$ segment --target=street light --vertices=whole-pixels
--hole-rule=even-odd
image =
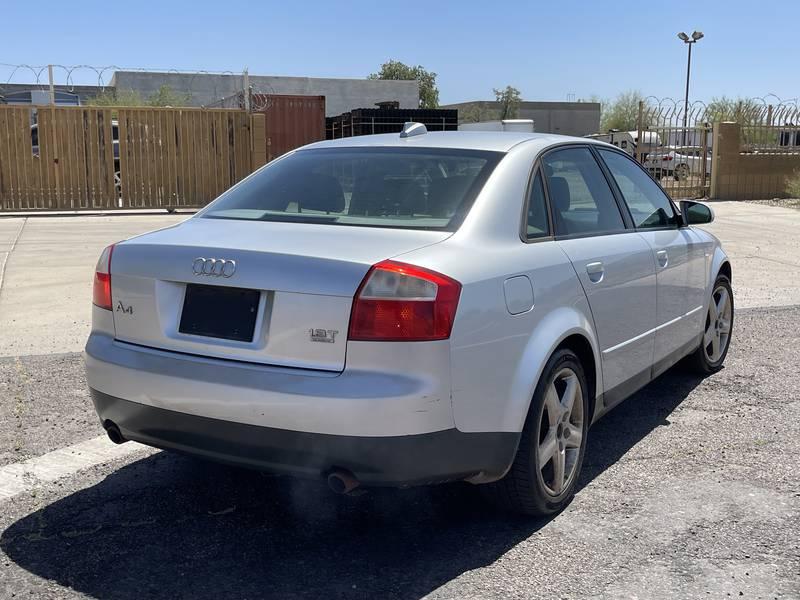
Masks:
[[[686,146],[687,140],[688,104],[689,87],[690,79],[691,57],[692,45],[704,37],[703,33],[699,31],[694,31],[690,36],[683,32],[677,34],[678,38],[688,45],[688,54],[687,67],[684,110],[683,123],[683,127],[684,131],[683,136],[683,145]]]

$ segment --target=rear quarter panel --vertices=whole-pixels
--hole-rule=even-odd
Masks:
[[[435,258],[415,257],[414,262],[453,276],[462,283],[462,292],[451,337],[451,394],[456,427],[463,432],[495,431],[517,432],[522,430],[533,393],[546,362],[557,346],[570,335],[578,333],[587,338],[595,351],[595,364],[599,365],[593,322],[586,298],[569,261],[555,242],[546,241],[532,244],[519,243],[517,247],[480,248],[480,252],[446,242],[438,246]],[[513,316],[507,309],[503,288],[505,279],[524,274],[531,280],[535,303],[530,310]],[[598,372],[596,398],[601,390],[601,379]]]
[[[547,360],[557,346],[569,335],[579,333],[589,340],[594,350],[596,365],[600,365],[592,319],[587,300],[569,259],[555,242],[549,239],[527,244],[520,239],[520,224],[531,168],[540,147],[528,149],[521,147],[504,158],[490,178],[461,228],[449,240],[395,258],[445,273],[462,283],[462,292],[450,341],[453,414],[456,427],[463,432],[495,431],[518,432],[522,429],[534,390]],[[525,274],[531,281],[534,297],[533,308],[520,314],[512,315],[507,308],[504,293],[504,281]],[[602,391],[602,379],[598,369],[596,396]]]

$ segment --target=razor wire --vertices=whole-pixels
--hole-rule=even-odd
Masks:
[[[718,121],[734,121],[744,125],[755,126],[800,126],[800,98],[783,99],[771,93],[761,97],[728,99],[724,98],[714,99],[709,102],[677,100],[669,97],[659,98],[651,95],[642,99],[641,124],[644,128],[667,127],[684,127],[707,126]]]
[[[248,77],[245,70],[238,72],[228,70],[218,71],[206,70],[158,69],[139,67],[124,67],[117,65],[96,66],[87,64],[71,65],[54,64],[42,65],[0,63],[0,104],[7,93],[17,91],[20,85],[33,89],[49,90],[50,84],[50,69],[53,74],[53,89],[74,94],[84,86],[97,88],[98,95],[117,90],[111,85],[115,72],[166,75],[165,85],[177,96],[184,95],[190,105],[210,108],[230,108],[243,109],[249,105],[250,111],[266,111],[271,105],[271,97],[275,92],[271,85],[263,81],[247,83]],[[140,99],[146,102],[159,92],[155,93]],[[198,88],[202,80],[203,94]],[[207,88],[210,81],[212,85],[210,92]],[[202,97],[202,101],[197,101],[198,96]],[[95,83],[82,83],[87,81]]]

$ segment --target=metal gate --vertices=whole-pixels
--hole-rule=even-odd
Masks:
[[[640,102],[636,143],[636,157],[660,182],[662,186],[675,199],[704,197],[727,200],[756,200],[800,196],[800,106],[796,100],[780,101],[770,104],[762,98],[740,100],[721,99],[710,103],[695,102],[688,106],[669,100]]]
[[[683,105],[670,102],[654,104],[640,102],[638,120],[638,135],[636,141],[636,158],[660,183],[673,199],[707,197],[710,190],[712,171],[712,126],[705,120],[706,114],[705,105],[690,105],[686,111]]]

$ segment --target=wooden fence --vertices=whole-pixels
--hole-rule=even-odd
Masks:
[[[265,162],[266,154],[263,115],[227,109],[161,108],[43,107],[0,106],[0,211],[160,208],[198,207],[203,206]]]

